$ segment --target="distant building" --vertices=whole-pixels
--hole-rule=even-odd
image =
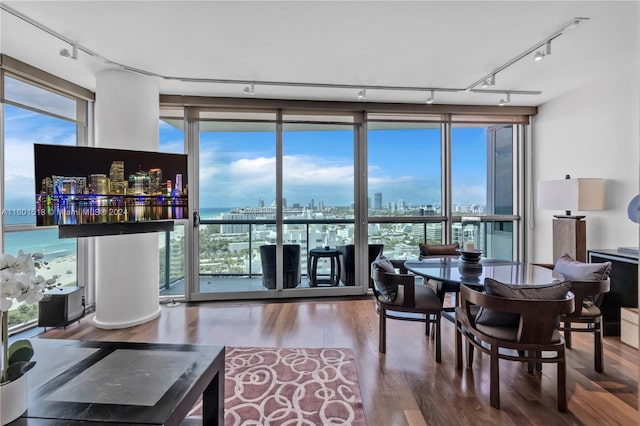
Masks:
[[[378,210],[382,210],[382,193],[380,192],[374,194],[374,209]]]

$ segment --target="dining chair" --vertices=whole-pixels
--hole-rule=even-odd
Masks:
[[[460,296],[461,304],[456,310],[456,338],[455,342],[456,368],[462,371],[462,337],[467,341],[467,367],[472,368],[474,347],[490,356],[490,405],[495,408],[500,408],[499,360],[520,361],[528,363],[528,373],[541,369],[542,363],[557,363],[557,409],[565,412],[567,407],[566,388],[566,364],[564,340],[558,329],[559,325],[559,316],[571,313],[574,308],[574,295],[567,290],[571,287],[569,282],[538,286],[509,285],[487,278],[484,292],[476,291],[464,285],[460,285]]]
[[[564,334],[565,343],[567,348],[572,349],[572,341],[571,336],[572,332],[594,333],[594,370],[600,373],[604,373],[604,355],[603,346],[602,315],[601,306],[606,295],[610,290],[610,280],[609,275],[613,262],[591,263],[581,262],[573,259],[566,253],[554,264],[539,264],[563,275],[565,279],[571,280],[572,284],[571,290],[575,297],[575,303],[576,309],[572,313],[562,316],[560,329]]]
[[[442,305],[436,294],[431,289],[424,285],[416,282],[416,275],[408,274],[404,266],[404,261],[393,261],[380,255],[371,263],[371,277],[374,283],[374,293],[376,301],[376,306],[379,316],[379,353],[386,353],[386,318],[409,321],[418,321],[426,323],[425,334],[430,335],[430,326],[434,324],[435,354],[435,362],[441,362],[441,334],[440,325]]]

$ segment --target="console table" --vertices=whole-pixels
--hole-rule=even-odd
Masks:
[[[605,295],[603,301],[601,308],[603,315],[603,334],[606,336],[619,336],[621,324],[621,307],[638,307],[638,254],[626,250],[608,249],[597,249],[593,250],[588,250],[588,258],[589,262],[598,263],[609,261],[613,262],[610,277],[610,292]]]
[[[118,425],[181,425],[186,415],[202,395],[203,401],[203,413],[200,425],[224,425],[224,397],[225,347],[208,345],[78,341],[70,340],[32,339],[37,365],[28,374],[29,398],[27,412],[10,425],[68,425],[83,424]]]

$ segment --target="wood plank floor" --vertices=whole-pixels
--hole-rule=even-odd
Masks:
[[[621,343],[617,337],[605,337],[605,374],[594,372],[592,340],[584,335],[574,335],[574,348],[568,351],[568,413],[561,413],[556,410],[556,370],[554,365],[545,365],[542,373],[528,375],[520,363],[501,361],[501,410],[494,409],[489,406],[489,358],[478,353],[473,369],[456,370],[454,359],[454,326],[444,319],[442,323],[442,361],[439,365],[434,360],[433,341],[424,336],[423,324],[404,321],[388,320],[387,355],[378,354],[377,316],[372,298],[349,300],[290,301],[273,303],[255,302],[239,302],[184,304],[174,307],[163,307],[160,318],[140,326],[119,330],[101,330],[93,327],[90,316],[64,329],[50,330],[38,337],[45,338],[181,343],[222,344],[228,346],[301,347],[344,347],[352,349],[356,358],[360,387],[368,425],[544,425],[640,425],[638,406],[638,351]]]

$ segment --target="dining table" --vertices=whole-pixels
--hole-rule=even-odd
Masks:
[[[406,269],[416,275],[423,277],[436,291],[442,303],[447,293],[459,293],[461,283],[479,291],[483,290],[485,278],[491,278],[503,283],[522,285],[542,285],[560,282],[565,279],[562,275],[548,268],[531,263],[513,261],[500,259],[482,258],[475,262],[467,262],[458,257],[436,257],[405,261],[404,265]],[[452,320],[452,313],[457,303],[457,296],[456,301],[452,306],[444,308],[443,317]]]

